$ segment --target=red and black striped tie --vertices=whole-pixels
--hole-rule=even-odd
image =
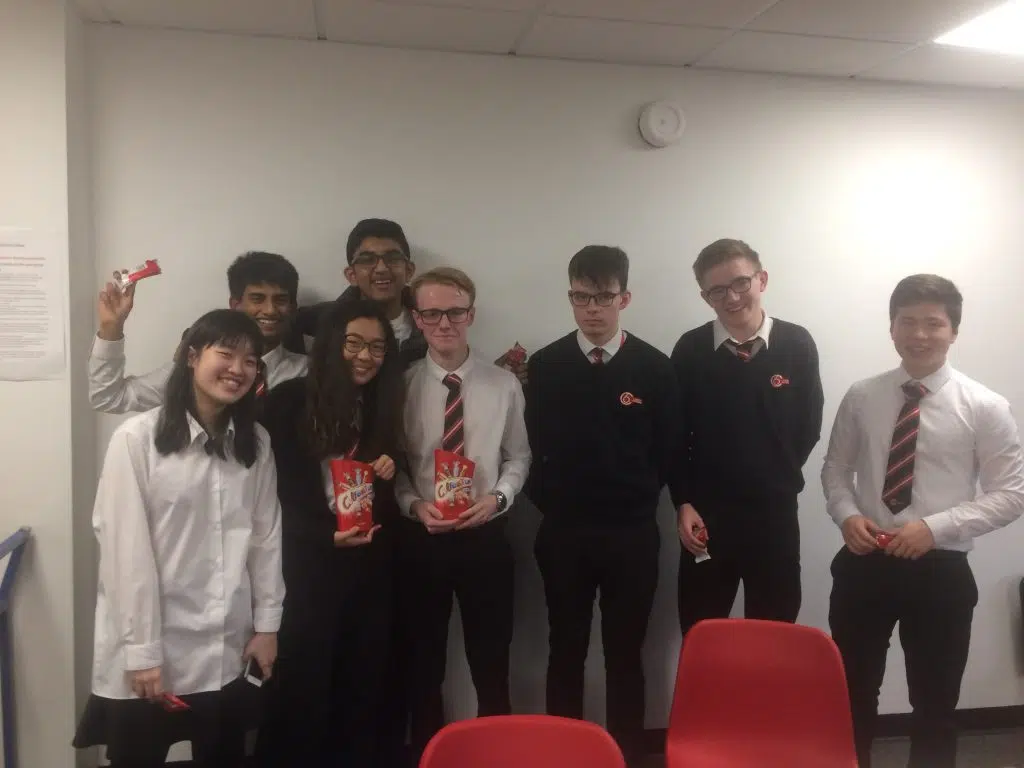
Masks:
[[[899,513],[911,504],[916,447],[920,421],[920,401],[928,392],[927,388],[917,382],[908,382],[901,386],[907,399],[899,414],[894,430],[888,457],[886,475],[882,493],[882,500],[893,514]]]
[[[444,423],[444,433],[441,444],[442,450],[462,455],[464,451],[464,427],[463,404],[461,389],[462,379],[457,375],[453,373],[445,376],[443,382],[449,391],[446,401]]]
[[[255,396],[257,400],[262,399],[267,391],[267,367],[264,361],[260,360],[258,365],[258,369],[254,384]]]
[[[759,349],[755,348],[759,339],[755,338],[742,343],[737,343],[731,340],[725,341],[733,352],[742,362],[749,362]]]

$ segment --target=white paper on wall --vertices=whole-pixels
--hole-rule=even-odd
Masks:
[[[63,268],[55,244],[35,230],[0,226],[0,380],[27,381],[59,378],[66,372]]]

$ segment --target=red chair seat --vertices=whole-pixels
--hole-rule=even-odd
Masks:
[[[767,621],[729,619],[701,621],[689,631],[681,650],[666,746],[666,768],[857,768],[847,687],[841,657],[830,637],[816,628]]]
[[[589,722],[542,715],[513,715],[479,718],[452,723],[436,734],[427,746],[419,764],[420,768],[625,768],[623,755],[612,737],[601,727]]]

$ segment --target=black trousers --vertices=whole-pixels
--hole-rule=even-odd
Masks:
[[[796,622],[802,599],[800,559],[800,542],[796,498],[782,500],[750,502],[746,504],[721,502],[695,505],[708,527],[708,549],[711,559],[698,563],[688,551],[681,549],[678,576],[678,606],[680,626],[683,636],[700,620],[729,617],[741,580],[744,588],[744,614],[746,618]]]
[[[642,653],[658,579],[659,532],[655,520],[624,526],[569,526],[544,519],[536,536],[535,553],[545,587],[549,624],[549,658],[547,680],[547,710],[549,714],[583,719],[584,672],[590,639],[594,599],[600,593],[601,626],[606,675],[607,727],[629,758],[638,757],[642,749],[645,707],[645,684]]]
[[[913,712],[910,759],[911,768],[955,768],[957,734],[954,719],[969,648],[973,612],[978,598],[976,584],[965,554],[934,549],[915,562],[877,553],[858,557],[844,548],[835,556],[831,568],[833,579],[829,617],[831,633],[842,655],[847,677],[858,757],[861,768],[870,768],[870,750],[890,638],[897,622],[905,658],[909,696]]]
[[[404,635],[411,655],[409,686],[412,758],[417,761],[428,741],[445,724],[442,691],[446,670],[449,625],[454,598],[458,599],[463,627],[465,650],[478,701],[478,716],[510,714],[511,710],[509,682],[510,648],[513,631],[514,568],[512,551],[505,533],[507,518],[501,517],[477,528],[430,535],[421,524],[412,523],[402,527],[404,540],[401,546],[403,562],[402,613],[407,623]]]
[[[370,546],[338,551],[330,566],[310,560],[312,580],[294,578],[286,601],[279,642],[279,654],[272,679],[265,684],[268,696],[268,715],[257,740],[256,764],[263,767],[298,766],[375,768],[382,763],[378,755],[383,689],[391,648],[393,598],[391,576],[392,561],[389,536],[379,535]]]

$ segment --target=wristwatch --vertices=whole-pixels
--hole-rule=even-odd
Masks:
[[[504,512],[508,505],[508,500],[506,496],[502,491],[495,490],[490,493],[497,499],[497,504],[496,515]]]

